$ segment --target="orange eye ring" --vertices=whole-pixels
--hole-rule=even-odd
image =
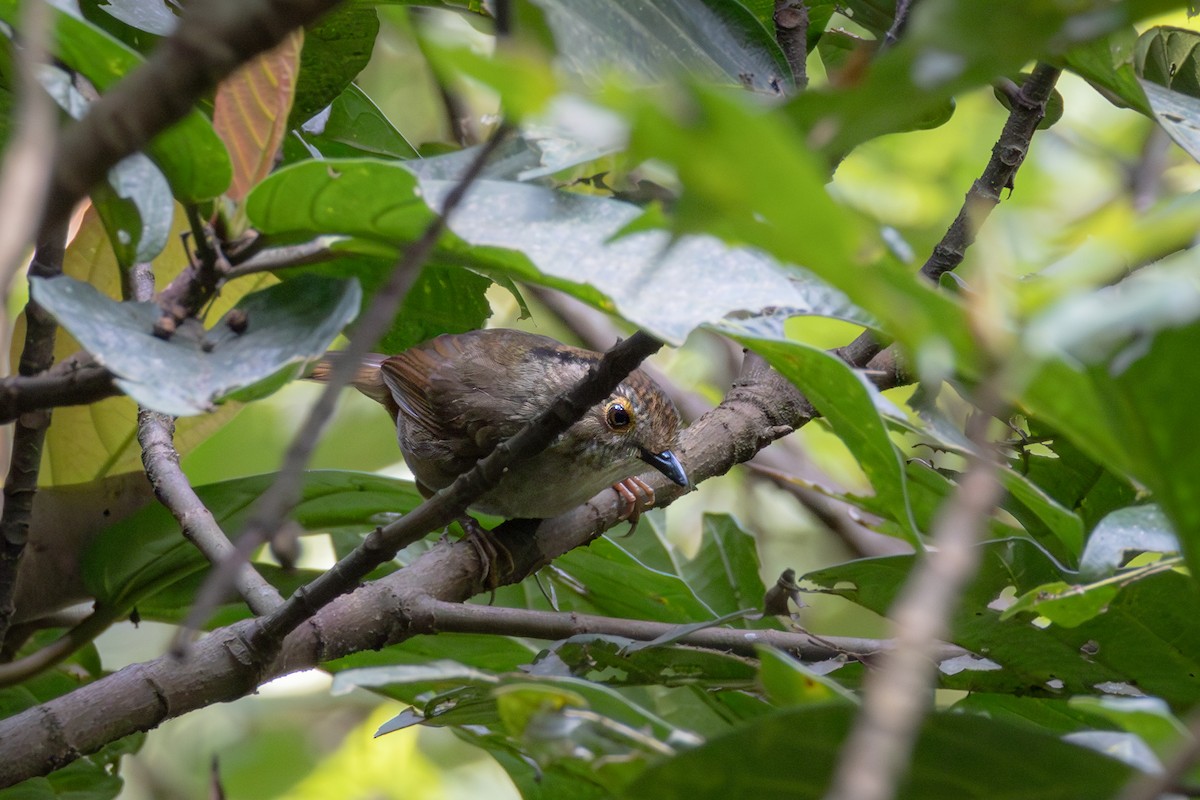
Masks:
[[[619,398],[609,402],[606,406],[604,415],[605,423],[611,430],[619,432],[629,429],[634,424],[634,415],[628,401],[623,398]]]

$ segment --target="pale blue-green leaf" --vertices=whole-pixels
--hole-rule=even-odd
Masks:
[[[209,331],[184,324],[170,339],[159,338],[152,333],[162,311],[155,303],[117,303],[87,284],[64,276],[52,279],[32,279],[31,295],[101,363],[117,375],[116,384],[134,399],[152,409],[178,417],[203,413],[222,397],[273,381],[283,372],[294,371],[319,356],[358,312],[361,292],[357,282],[305,276],[247,296],[234,307],[246,317],[245,332],[237,333],[223,318]]]
[[[1023,333],[1023,344],[1026,351],[1043,358],[1063,358],[1076,363],[1094,364],[1115,356],[1113,366],[1118,371],[1132,358],[1136,358],[1152,336],[1160,330],[1182,326],[1200,318],[1200,252],[1193,248],[1176,254],[1113,285],[1069,295],[1030,320]]]
[[[450,681],[456,684],[494,684],[499,682],[495,675],[454,661],[446,660],[438,660],[422,664],[398,664],[387,666],[345,670],[334,674],[330,692],[335,696],[345,694],[356,688],[371,688],[397,684]]]
[[[1194,159],[1200,161],[1200,98],[1192,97],[1163,87],[1155,83],[1142,79],[1139,83],[1144,91],[1156,118],[1160,125],[1176,143]]]
[[[1144,552],[1179,553],[1180,546],[1170,521],[1157,505],[1149,504],[1125,508],[1111,513],[1101,520],[1089,537],[1080,562],[1081,577],[1092,580],[1113,574],[1124,562],[1129,555]]]
[[[589,285],[609,296],[621,315],[669,343],[680,344],[694,328],[739,312],[754,314],[766,308],[780,308],[867,323],[865,316],[837,291],[802,270],[784,267],[757,249],[731,248],[713,236],[691,235],[674,239],[665,231],[645,231],[612,238],[641,215],[639,207],[615,200],[567,193],[519,183],[481,180],[470,190],[448,224],[452,231],[470,244],[519,250],[541,274]],[[455,182],[421,180],[424,197],[434,209],[440,209]]]
[[[644,81],[659,82],[684,74],[705,82],[747,87],[768,94],[779,94],[785,74],[790,84],[790,72],[771,34],[740,4],[717,0],[659,0],[651,4],[632,0],[594,0],[585,4],[564,0],[534,0],[544,12],[557,46],[559,59],[585,80],[616,70]]]
[[[119,264],[125,268],[150,261],[166,247],[172,226],[174,205],[170,187],[165,177],[152,160],[142,153],[135,153],[123,159],[108,172],[106,182],[95,186],[91,192],[91,198],[104,224]],[[74,119],[80,118],[87,112],[88,100],[75,88],[72,77],[67,71],[48,65],[38,65],[38,80],[54,100]]]

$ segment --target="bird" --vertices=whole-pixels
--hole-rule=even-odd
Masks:
[[[386,408],[395,423],[399,448],[425,497],[444,487],[545,410],[555,398],[575,385],[603,357],[599,353],[565,344],[549,337],[512,329],[494,328],[439,336],[391,356],[372,354],[362,362],[351,385]],[[684,488],[690,484],[676,452],[681,419],[672,401],[646,373],[636,369],[603,401],[595,405],[542,452],[510,467],[495,486],[471,504],[475,511],[511,519],[542,519],[557,516],[583,503],[611,485],[621,500],[621,518],[636,521],[637,515],[655,502],[652,488],[638,475],[649,466]],[[308,376],[315,380],[326,380],[332,362],[328,356]]]

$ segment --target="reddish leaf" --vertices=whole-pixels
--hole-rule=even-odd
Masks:
[[[227,195],[236,201],[242,200],[251,188],[264,178],[270,171],[286,131],[286,124],[293,100],[298,75],[304,31],[297,29],[274,49],[252,60],[220,84],[216,94],[213,125],[228,149],[234,170],[233,180]]]

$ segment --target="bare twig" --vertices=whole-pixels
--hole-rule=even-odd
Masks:
[[[247,259],[234,264],[225,272],[224,279],[229,280],[256,273],[326,262],[338,258],[338,253],[330,248],[330,240],[324,236],[314,240],[300,244],[265,248],[255,253]]]
[[[199,593],[196,604],[180,632],[181,638],[196,630],[224,595],[232,578],[258,546],[275,535],[296,503],[305,467],[334,410],[340,392],[352,379],[362,360],[386,331],[403,299],[445,229],[447,220],[483,169],[491,155],[507,136],[508,128],[503,125],[482,148],[455,187],[446,197],[441,211],[427,227],[419,239],[407,247],[385,284],[376,293],[371,304],[357,325],[341,357],[334,361],[322,393],[300,426],[284,457],[283,463],[274,483],[256,502],[233,553],[222,561]],[[177,647],[185,640],[177,638]]]
[[[1000,201],[1002,190],[1013,188],[1016,173],[1023,162],[1037,127],[1044,117],[1046,105],[1061,72],[1060,68],[1039,62],[1023,84],[999,138],[992,151],[992,156],[979,179],[974,182],[958,215],[921,270],[923,276],[936,283],[942,274],[956,268],[961,262],[966,249],[973,243],[980,227]]]
[[[619,636],[639,641],[650,641],[677,631],[679,626],[668,623],[607,617],[577,613],[553,612],[447,602],[427,598],[413,609],[413,616],[428,617],[429,630],[423,633],[486,633],[551,640],[559,640],[581,634],[601,634]],[[724,627],[712,627],[694,631],[680,637],[677,643],[731,652],[746,656],[755,656],[759,647],[771,647],[791,653],[806,661],[818,661],[846,656],[856,660],[874,660],[890,650],[893,643],[885,640],[838,637],[818,637],[802,632],[788,632],[769,629],[752,630]],[[950,644],[941,644],[934,657],[939,660],[970,654],[966,649]]]
[[[913,0],[897,0],[895,10],[893,22],[880,46],[880,53],[898,43],[900,38],[907,23]]]
[[[0,521],[0,648],[3,643],[15,609],[13,603],[19,565],[28,537],[33,501],[36,491],[45,434],[50,422],[49,411],[28,412],[17,419],[13,439],[13,449],[8,476],[4,488],[4,505]],[[52,363],[57,326],[52,317],[31,299],[26,306],[26,335],[19,366],[20,375],[30,376],[49,368]],[[66,241],[66,223],[45,230],[39,240],[29,271],[31,276],[50,277],[61,273]]]
[[[143,467],[157,499],[169,510],[180,526],[182,534],[212,564],[218,564],[231,555],[236,549],[192,487],[180,467],[180,456],[173,443],[175,426],[173,418],[138,405],[138,440],[142,450]],[[236,588],[255,615],[265,614],[282,603],[282,596],[248,563],[244,563],[233,580]],[[133,301],[148,301],[154,296],[154,275],[148,264],[139,264],[128,270]]]
[[[1013,189],[1015,176],[1024,159],[1038,125],[1044,117],[1046,104],[1062,71],[1058,68],[1040,62],[1017,94],[1005,125],[992,152],[992,156],[981,175],[972,185],[958,214],[921,269],[919,273],[936,284],[944,273],[954,270],[962,261],[966,250],[974,241],[979,229],[1000,200],[1002,189]],[[870,331],[865,331],[850,343],[834,352],[854,366],[863,366],[891,343]],[[901,12],[898,4],[897,20]]]

